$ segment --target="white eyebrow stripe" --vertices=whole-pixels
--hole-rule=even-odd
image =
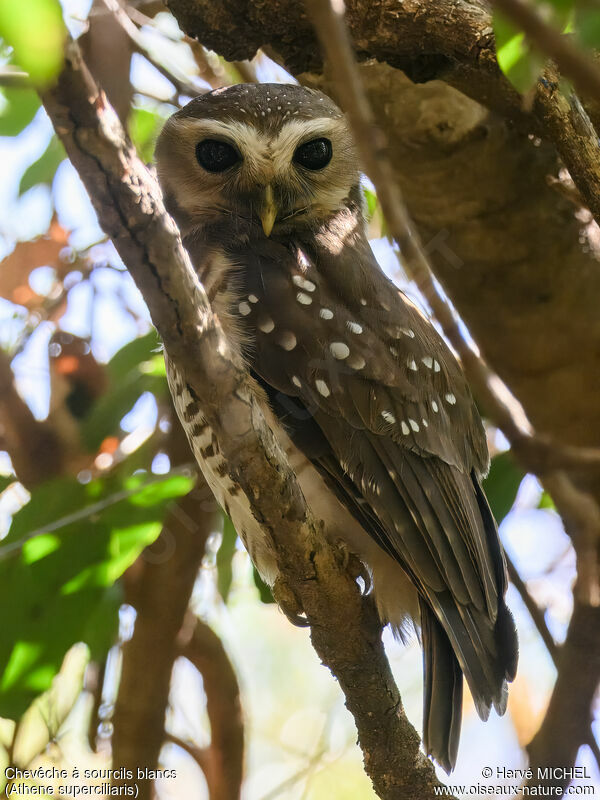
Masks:
[[[195,137],[209,136],[222,136],[233,140],[245,159],[251,160],[251,167],[264,169],[271,159],[269,152],[270,138],[258,131],[254,125],[248,123],[232,120],[225,120],[195,119],[191,118],[181,121],[187,130]]]
[[[221,136],[231,139],[238,148],[246,160],[250,161],[250,167],[275,175],[288,170],[295,150],[300,142],[323,136],[329,138],[339,129],[344,129],[343,118],[320,117],[315,119],[307,120],[295,119],[284,122],[276,135],[270,136],[259,131],[253,124],[235,120],[219,120],[188,118],[181,119],[177,122],[194,137],[209,136]]]
[[[309,120],[302,120],[296,119],[285,122],[276,136],[271,141],[272,158],[274,170],[276,174],[288,168],[297,147],[301,140],[308,141],[313,138],[324,137],[330,138],[343,121],[327,117]]]

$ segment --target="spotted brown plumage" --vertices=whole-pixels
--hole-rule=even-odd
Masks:
[[[168,208],[176,218],[193,261],[226,332],[264,391],[265,413],[290,458],[308,502],[334,543],[341,539],[370,569],[379,615],[403,637],[412,621],[421,631],[424,656],[424,747],[448,771],[455,765],[460,731],[463,673],[482,719],[492,706],[504,713],[508,686],[516,671],[517,645],[513,619],[504,601],[507,575],[497,529],[479,482],[489,466],[483,427],[460,366],[429,320],[381,273],[366,238],[356,153],[344,117],[329,97],[301,86],[238,85],[197,98],[168,121],[157,145],[157,165]],[[230,481],[216,439],[203,418],[201,408],[173,364],[168,361],[168,377],[178,412],[211,488],[229,514],[263,577],[272,584],[277,576],[276,562],[243,496]]]

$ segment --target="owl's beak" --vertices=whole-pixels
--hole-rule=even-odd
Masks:
[[[278,212],[278,209],[275,203],[272,188],[270,184],[265,187],[262,208],[260,214],[261,221],[263,230],[266,236],[269,237],[273,229]]]

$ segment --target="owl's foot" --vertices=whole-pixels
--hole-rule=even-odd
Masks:
[[[303,628],[308,627],[310,624],[304,613],[303,609],[292,590],[282,577],[278,575],[272,588],[273,595],[280,608],[292,625]]]
[[[370,572],[358,556],[349,549],[347,543],[339,538],[335,544],[335,549],[338,560],[344,570],[348,572],[352,578],[356,581],[360,578],[364,586],[362,589],[362,595],[368,595],[372,588],[372,581]]]

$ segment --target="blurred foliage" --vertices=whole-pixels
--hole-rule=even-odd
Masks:
[[[22,176],[19,186],[19,195],[24,193],[34,186],[39,184],[51,186],[58,167],[66,157],[65,149],[55,133],[52,137],[48,146],[40,158],[28,167]]]
[[[83,444],[90,451],[97,450],[105,438],[118,431],[120,421],[133,407],[138,398],[145,392],[151,392],[158,398],[165,398],[168,393],[166,381],[165,368],[162,352],[158,352],[160,343],[155,330],[144,336],[135,339],[118,351],[106,366],[110,389],[99,399],[83,422],[81,429]]]
[[[15,63],[29,74],[30,80],[36,85],[46,86],[59,72],[63,58],[63,48],[66,31],[62,17],[62,10],[58,0],[3,0],[0,4],[0,35],[12,48]]]
[[[193,480],[180,474],[154,479],[143,473],[130,475],[125,461],[114,474],[84,484],[71,477],[57,478],[34,489],[29,502],[14,515],[10,529],[0,546],[0,607],[13,609],[5,618],[0,634],[0,716],[18,717],[36,694],[48,687],[67,649],[77,641],[87,642],[93,658],[100,659],[115,641],[121,593],[113,584],[145,547],[158,537],[169,503],[191,490]]]
[[[541,74],[547,58],[528,42],[523,32],[500,12],[494,10],[493,23],[498,64],[503,72],[518,91],[524,94],[532,90]],[[574,36],[578,44],[591,50],[600,49],[600,8],[594,0],[534,0],[532,6],[545,22],[563,34]]]
[[[510,511],[515,501],[518,490],[525,475],[521,468],[516,464],[510,450],[496,455],[492,459],[489,473],[483,484],[484,489],[491,509],[498,524],[505,518]]]
[[[164,116],[154,111],[145,108],[135,107],[131,110],[128,121],[128,129],[129,135],[141,158],[146,164],[152,161],[156,139],[165,120]]]
[[[40,106],[40,100],[38,94],[32,89],[13,87],[8,86],[0,89],[0,136],[16,136],[32,121]]]

